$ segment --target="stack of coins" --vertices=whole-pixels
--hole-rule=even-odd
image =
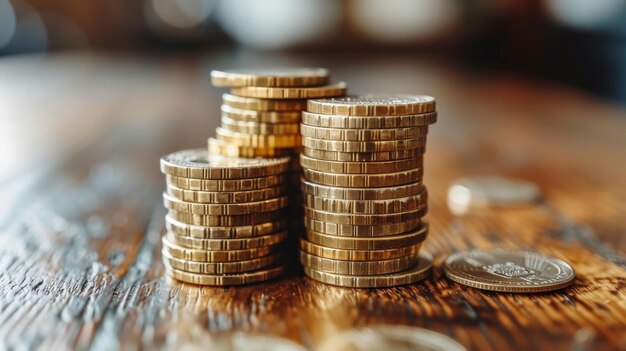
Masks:
[[[281,69],[231,70],[212,70],[211,75],[213,86],[231,88],[230,94],[224,94],[221,109],[221,125],[216,131],[216,138],[209,138],[208,143],[209,152],[213,153],[239,157],[279,157],[288,156],[292,157],[288,182],[294,191],[289,194],[291,203],[299,205],[302,201],[299,186],[302,170],[299,164],[298,155],[301,150],[301,138],[300,131],[301,111],[306,108],[307,99],[316,98],[344,96],[347,90],[344,82],[329,84],[329,75],[327,70],[322,68],[287,68]],[[291,208],[290,218],[292,226],[298,230],[302,229],[302,219],[301,206]]]
[[[287,203],[286,173],[289,166],[289,158],[265,159],[238,158],[219,155],[210,155],[205,148],[180,151],[163,157],[160,162],[161,170],[166,176],[167,189],[163,196],[165,206],[168,210],[166,221],[167,234],[162,238],[163,245],[162,254],[167,274],[180,281],[204,285],[235,285],[263,281],[279,275],[283,270],[279,247],[287,237],[285,214]]]
[[[421,220],[427,210],[427,192],[422,182],[423,162],[428,125],[436,122],[435,99],[428,96],[405,96],[389,97],[364,96],[356,97],[310,100],[307,112],[303,112],[301,130],[303,137],[303,152],[300,159],[303,170],[302,186],[306,229],[300,243],[300,260],[304,266],[305,274],[314,279],[336,285],[355,287],[382,287],[414,283],[429,274],[432,264],[430,258],[419,254],[419,250],[428,233],[428,225]]]

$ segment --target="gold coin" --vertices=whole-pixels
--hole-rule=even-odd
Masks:
[[[297,123],[284,123],[280,124],[276,123],[241,122],[239,122],[226,117],[221,117],[221,127],[226,130],[234,133],[268,135],[299,134],[300,125]]]
[[[216,138],[225,142],[241,146],[265,148],[294,148],[302,145],[302,139],[301,135],[262,135],[238,133],[232,132],[219,127],[216,130]]]
[[[260,282],[274,278],[281,274],[284,270],[284,266],[279,266],[255,271],[236,274],[214,275],[209,275],[185,272],[180,270],[175,269],[166,265],[165,273],[175,279],[188,283],[200,285],[225,286],[232,285],[240,285]]]
[[[170,175],[166,175],[166,182],[179,188],[187,190],[210,191],[227,191],[225,192],[255,190],[278,186],[284,184],[287,178],[287,174],[279,174],[281,175],[276,175],[258,178],[238,179],[205,180],[179,177]]]
[[[191,261],[200,262],[228,262],[249,260],[266,256],[277,253],[280,245],[275,245],[243,250],[234,250],[212,251],[185,248],[179,245],[172,243],[165,237],[162,237],[163,249],[167,254],[175,258]]]
[[[420,253],[417,264],[406,270],[397,273],[372,276],[360,276],[335,274],[316,270],[308,267],[304,267],[304,274],[315,280],[328,284],[345,287],[360,288],[375,288],[390,287],[411,284],[419,281],[429,276],[432,270],[432,258],[424,253]]]
[[[329,85],[310,87],[267,87],[253,86],[237,87],[231,88],[231,94],[233,95],[254,98],[277,99],[306,99],[343,96],[347,94],[347,85],[344,81]]]
[[[279,157],[292,156],[297,154],[299,148],[263,148],[243,146],[230,144],[226,142],[212,138],[208,138],[208,152],[211,154],[216,154],[234,157],[254,158],[261,157]]]
[[[377,250],[353,250],[339,249],[322,246],[312,243],[303,239],[300,239],[300,249],[308,253],[320,257],[337,260],[346,261],[376,261],[393,259],[408,256],[416,256],[421,246],[421,243],[414,245],[391,249]]]
[[[311,126],[327,128],[356,129],[374,129],[397,128],[403,128],[425,126],[436,123],[437,119],[437,112],[433,112],[413,115],[393,116],[356,116],[338,115],[318,114],[305,111],[302,111],[302,124]]]
[[[168,215],[166,218],[166,229],[179,235],[197,238],[216,239],[230,239],[245,238],[261,236],[281,231],[287,228],[287,223],[285,219],[281,220],[245,226],[211,226],[211,227],[187,224],[176,220]]]
[[[168,194],[180,200],[197,203],[218,204],[223,204],[244,203],[261,201],[284,196],[287,192],[286,184],[279,186],[247,191],[223,192],[211,192],[182,189],[170,184],[168,184],[166,189]]]
[[[227,274],[247,272],[257,270],[271,265],[277,262],[280,256],[278,255],[272,255],[243,261],[227,262],[217,262],[213,263],[209,262],[199,262],[189,261],[173,257],[165,251],[162,251],[162,257],[165,264],[175,269],[192,273],[211,274]]]
[[[337,173],[360,174],[370,174],[391,173],[409,170],[415,168],[421,168],[423,165],[423,157],[419,156],[407,159],[377,162],[353,162],[339,161],[319,160],[302,154],[299,158],[302,167],[322,172]]]
[[[287,196],[254,202],[229,204],[209,204],[195,203],[182,201],[166,193],[163,193],[164,204],[166,208],[181,212],[203,215],[224,216],[246,215],[274,211],[287,207]]]
[[[362,96],[309,100],[307,110],[314,113],[362,116],[389,116],[406,115],[426,113],[435,111],[435,100],[432,96],[420,95],[411,96],[409,95],[387,96],[364,95]]]
[[[373,237],[364,238],[360,237],[346,237],[336,236],[314,232],[309,230],[305,231],[305,238],[312,243],[323,246],[340,249],[361,250],[377,250],[390,249],[411,246],[423,242],[428,234],[428,225],[425,223],[417,229],[411,232],[391,236]]]
[[[359,153],[368,152],[385,152],[412,149],[424,147],[426,142],[426,138],[421,138],[386,141],[343,141],[316,139],[309,137],[302,137],[302,145],[306,148],[311,148],[319,150],[346,152],[355,152]]]
[[[271,212],[258,213],[253,215],[220,216],[212,216],[193,214],[184,212],[180,212],[169,209],[168,213],[173,219],[187,224],[207,226],[246,226],[275,221],[283,219],[286,216],[283,210]]]
[[[421,218],[418,217],[413,219],[398,223],[379,225],[363,225],[341,224],[334,223],[323,221],[315,220],[308,217],[304,217],[303,222],[305,227],[312,231],[330,235],[350,237],[376,237],[401,234],[412,230],[420,226]]]
[[[289,158],[271,159],[263,159],[235,158],[218,155],[209,154],[206,149],[194,149],[179,151],[162,157],[160,161],[161,171],[166,174],[181,177],[199,179],[231,179],[256,178],[279,174],[287,171]]]
[[[224,251],[229,250],[243,250],[275,245],[283,241],[287,238],[287,231],[283,231],[276,233],[252,238],[230,239],[205,239],[182,236],[169,232],[166,235],[168,241],[182,247],[207,250],[213,251],[218,250]]]
[[[318,184],[301,179],[301,189],[303,193],[321,197],[348,200],[381,200],[399,198],[411,196],[419,194],[424,188],[423,184],[419,182],[410,183],[405,185],[389,187],[369,188],[349,188],[330,186]]]
[[[286,99],[263,99],[242,97],[229,94],[222,94],[222,101],[224,105],[239,109],[261,111],[300,111],[306,109],[306,100]]]
[[[211,81],[214,86],[219,87],[243,87],[247,86],[262,87],[292,87],[315,86],[323,85],[328,82],[329,74],[328,70],[321,68],[258,68],[260,69],[237,70],[211,70]]]
[[[420,181],[423,176],[423,168],[399,172],[379,174],[339,174],[322,172],[304,168],[303,173],[304,178],[308,181],[331,186],[348,187],[352,188],[375,187],[387,187],[399,185],[403,185]]]
[[[334,161],[362,162],[381,161],[387,161],[413,158],[418,157],[423,155],[425,151],[425,147],[409,149],[381,152],[363,152],[359,153],[353,152],[344,152],[320,150],[306,147],[308,148],[303,148],[302,154],[316,159]]]
[[[366,214],[384,214],[405,212],[425,207],[427,203],[427,193],[425,188],[422,193],[408,197],[385,200],[347,200],[319,197],[307,193],[304,198],[304,204],[309,207],[324,211],[339,213]]]
[[[327,128],[305,125],[307,124],[301,124],[301,132],[303,136],[317,139],[343,141],[375,141],[396,140],[407,139],[424,138],[427,134],[428,126],[386,129],[349,129]]]
[[[407,269],[415,265],[418,259],[418,255],[410,256],[406,256],[394,259],[374,261],[346,261],[330,259],[311,255],[301,250],[299,256],[303,266],[320,271],[338,274],[361,275],[376,275],[393,273]]]
[[[363,225],[375,225],[394,224],[423,217],[427,213],[427,208],[426,206],[417,210],[400,213],[373,215],[364,215],[340,214],[318,210],[307,207],[304,208],[304,213],[308,218],[320,221],[324,221],[332,223],[342,224]]]
[[[225,105],[221,105],[221,114],[222,118],[226,117],[235,121],[244,122],[267,123],[300,123],[301,119],[301,110],[293,111],[261,111],[238,109]]]

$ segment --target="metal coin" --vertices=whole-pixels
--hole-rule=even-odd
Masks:
[[[350,129],[328,128],[318,127],[301,124],[301,132],[303,136],[317,139],[343,141],[385,141],[407,139],[423,138],[427,135],[428,127],[426,126],[401,128],[373,129]]]
[[[263,99],[243,97],[227,94],[222,94],[222,100],[223,104],[234,108],[247,110],[264,111],[300,111],[306,109],[306,100],[286,99]]]
[[[287,223],[285,219],[281,220],[245,226],[203,226],[187,224],[176,220],[169,215],[165,217],[166,221],[166,229],[179,235],[196,238],[217,239],[228,239],[247,238],[261,236],[281,231],[287,228]]]
[[[327,128],[360,129],[374,129],[397,128],[403,128],[425,126],[436,123],[437,119],[437,113],[435,112],[414,115],[394,116],[356,116],[338,115],[318,114],[305,111],[302,111],[302,124],[312,126]]]
[[[362,288],[377,288],[388,287],[411,284],[421,280],[429,276],[432,269],[432,258],[428,255],[424,253],[420,253],[418,263],[411,268],[400,272],[375,276],[363,276],[335,274],[304,267],[304,274],[315,280],[328,284],[345,287]]]
[[[225,142],[241,146],[265,148],[294,148],[302,145],[302,138],[300,134],[292,135],[262,135],[238,133],[232,132],[220,127],[216,128],[216,138]]]
[[[309,207],[324,211],[339,213],[366,214],[385,214],[405,212],[421,208],[427,206],[427,193],[425,187],[420,194],[408,197],[385,200],[345,200],[321,197],[308,194],[304,194],[304,204]]]
[[[165,237],[162,237],[163,249],[167,254],[175,258],[191,261],[200,262],[228,262],[249,260],[266,256],[277,253],[279,245],[268,246],[257,248],[242,250],[230,250],[212,251],[186,248],[176,244],[172,243]]]
[[[279,255],[272,255],[244,261],[224,262],[217,262],[213,263],[209,262],[199,262],[189,261],[173,257],[167,251],[162,251],[162,257],[168,266],[179,270],[193,273],[210,274],[227,274],[247,272],[261,269],[276,263],[280,257]]]
[[[345,237],[323,234],[307,230],[304,236],[307,240],[315,244],[322,246],[340,249],[359,250],[381,250],[397,248],[415,245],[424,241],[428,234],[428,226],[425,222],[422,226],[411,232],[396,235],[364,238],[360,237]]]
[[[168,212],[171,217],[176,220],[188,224],[206,226],[244,226],[255,225],[267,222],[277,221],[285,218],[285,211],[283,210],[259,213],[252,215],[221,216],[201,215],[177,211],[169,209]]]
[[[474,250],[453,254],[445,261],[443,268],[448,278],[458,283],[480,289],[493,291],[517,293],[533,293],[557,290],[570,286],[575,281],[575,273],[573,268],[567,263],[559,259],[528,251],[511,251],[500,249],[491,249],[489,250]]]
[[[407,232],[419,227],[422,219],[418,217],[398,223],[379,225],[363,225],[341,224],[334,223],[312,219],[305,216],[303,220],[304,226],[308,229],[315,232],[337,236],[354,237],[376,237],[399,234]]]
[[[359,351],[400,350],[443,351],[467,351],[463,346],[454,340],[442,334],[429,330],[415,327],[392,325],[380,325],[367,326],[351,329],[337,334],[325,340],[317,350],[332,351],[342,351],[346,350]]]
[[[271,135],[281,135],[300,134],[300,124],[296,123],[268,123],[246,122],[239,122],[222,116],[221,121],[221,127],[226,130],[236,133],[248,134]]]
[[[424,95],[406,95],[388,96],[364,95],[362,96],[309,100],[307,110],[314,113],[363,116],[384,116],[405,115],[426,113],[435,111],[435,100],[433,97]]]
[[[169,242],[188,248],[208,250],[244,250],[248,249],[275,245],[283,241],[287,238],[287,231],[281,231],[283,232],[274,233],[267,235],[250,238],[230,239],[209,239],[195,238],[187,236],[181,236],[171,232],[166,233],[166,236]]]
[[[208,138],[208,153],[222,155],[233,157],[253,158],[262,157],[278,157],[293,156],[298,153],[298,148],[267,148],[242,146],[230,144],[224,141],[213,138]]]
[[[327,97],[345,96],[347,92],[347,85],[344,81],[329,85],[310,87],[269,87],[253,86],[237,87],[231,88],[231,94],[233,95],[254,98],[277,99],[307,99]]]
[[[362,225],[377,225],[394,224],[417,219],[423,217],[427,211],[427,206],[416,210],[400,213],[389,214],[369,215],[339,214],[331,212],[314,209],[307,207],[304,208],[304,214],[311,219],[333,223],[341,224]]]
[[[211,70],[211,81],[214,86],[219,87],[243,87],[247,86],[262,87],[290,87],[317,86],[326,84],[329,78],[329,74],[328,70],[321,68],[257,68],[259,69],[237,70]]]
[[[221,105],[221,116],[222,118],[226,117],[234,121],[262,123],[300,123],[301,119],[301,111],[262,111],[238,109],[225,105]]]
[[[390,173],[404,171],[415,168],[421,168],[423,165],[423,156],[406,159],[378,162],[352,162],[340,161],[318,160],[302,154],[299,159],[302,167],[322,172],[337,173],[360,174],[371,174]]]
[[[320,150],[342,152],[355,152],[359,153],[372,152],[386,152],[420,148],[424,147],[426,143],[426,137],[420,138],[396,140],[374,141],[342,141],[317,139],[304,136],[306,137],[302,137],[302,145],[306,148],[310,148]]]
[[[392,151],[380,152],[346,152],[334,151],[320,150],[307,147],[303,149],[302,153],[307,156],[317,159],[323,160],[338,161],[359,162],[382,161],[387,161],[414,158],[422,156],[425,151],[425,147]]]
[[[287,178],[286,174],[275,175],[271,176],[257,178],[237,179],[229,179],[209,180],[179,177],[178,177],[167,174],[166,179],[167,183],[182,189],[204,191],[223,191],[227,192],[255,190],[278,186],[284,184]]]
[[[188,283],[200,285],[225,286],[232,285],[240,285],[260,282],[268,280],[276,277],[284,271],[284,267],[280,266],[249,272],[235,274],[213,275],[208,275],[196,273],[190,273],[173,268],[166,265],[165,273],[175,279]]]
[[[346,261],[324,258],[316,256],[300,251],[299,257],[303,266],[320,271],[338,274],[363,275],[376,275],[393,273],[407,269],[415,265],[418,259],[418,255],[410,256],[406,256],[394,259],[374,261]]]
[[[160,163],[162,173],[180,177],[199,179],[231,179],[256,178],[279,174],[285,172],[288,166],[289,158],[271,159],[263,159],[235,158],[218,155],[209,154],[206,149],[194,149],[180,151],[170,154],[161,158]]]
[[[224,192],[211,192],[192,190],[188,190],[182,189],[170,184],[168,184],[166,188],[168,194],[180,200],[197,203],[214,204],[222,204],[245,203],[267,200],[283,196],[287,193],[287,189],[285,185],[255,190],[246,191]]]
[[[244,203],[224,204],[209,204],[188,202],[182,201],[166,193],[163,193],[164,204],[166,208],[181,212],[203,215],[226,216],[246,215],[251,214],[275,211],[287,207],[288,200],[286,196],[261,201]]]
[[[412,256],[417,255],[422,243],[414,245],[391,249],[377,250],[352,250],[331,248],[312,243],[303,239],[300,239],[300,248],[305,252],[320,257],[344,261],[375,261],[386,260],[408,256]]]
[[[373,188],[347,188],[317,184],[301,178],[301,189],[303,193],[322,197],[349,200],[378,200],[391,199],[411,196],[419,194],[424,188],[422,182],[416,182],[400,186]]]
[[[423,168],[419,168],[410,170],[392,173],[376,174],[340,174],[323,172],[307,169],[303,169],[303,177],[308,181],[330,186],[354,188],[381,187],[388,187],[413,183],[420,182],[423,176]]]

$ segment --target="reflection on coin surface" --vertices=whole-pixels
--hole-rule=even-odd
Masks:
[[[550,291],[564,288],[572,284],[575,279],[574,269],[567,263],[559,259],[542,255],[538,253],[526,251],[511,251],[500,249],[493,249],[489,250],[474,250],[456,253],[450,256],[442,266],[448,278],[458,283],[480,289],[503,292],[530,293]]]
[[[456,214],[463,214],[471,207],[502,206],[530,203],[537,201],[541,195],[539,188],[534,184],[527,181],[516,179],[509,179],[501,177],[489,176],[491,177],[467,177],[456,180],[450,187],[448,193],[448,204],[452,212]]]
[[[316,350],[332,351],[339,350],[361,351],[398,350],[402,351],[406,350],[435,351],[462,351],[466,349],[454,340],[442,334],[422,328],[403,326],[381,325],[356,328],[345,331],[326,339]]]
[[[245,351],[305,351],[305,348],[288,339],[274,335],[262,333],[236,331],[238,332],[209,333],[204,330],[194,330],[194,328],[189,328],[192,330],[176,330],[169,333],[164,350],[177,350],[194,351],[198,350]],[[188,328],[190,324],[182,324]]]

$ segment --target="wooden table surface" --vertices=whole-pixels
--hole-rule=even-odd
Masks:
[[[78,54],[43,57],[19,56],[0,60],[0,349],[173,349],[208,332],[258,331],[288,338],[312,349],[331,334],[356,326],[383,323],[419,326],[449,335],[471,350],[626,350],[626,110],[571,88],[509,75],[468,73],[444,63],[402,55],[355,57],[319,54],[270,56],[234,52],[188,57],[101,57]],[[434,277],[421,283],[402,287],[372,290],[347,289],[321,284],[295,273],[271,282],[239,288],[197,287],[164,279],[160,251],[164,212],[160,196],[165,183],[158,166],[159,156],[179,149],[204,146],[218,122],[221,91],[208,85],[209,69],[267,64],[329,66],[334,78],[347,81],[352,92],[423,93],[437,96],[440,121],[431,128],[427,149],[425,182],[429,189],[431,233],[424,248],[435,257]],[[574,286],[554,293],[519,295],[484,292],[454,284],[442,276],[440,265],[448,254],[473,247],[525,248],[561,258],[571,263],[579,275]],[[446,206],[447,187],[459,176],[496,175],[526,179],[540,185],[546,201],[519,207],[473,211],[462,217],[453,216]]]

